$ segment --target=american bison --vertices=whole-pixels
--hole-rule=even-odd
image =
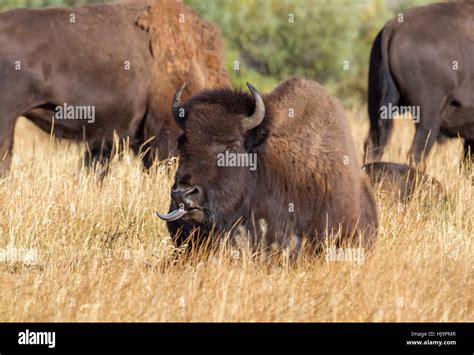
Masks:
[[[415,109],[419,115],[416,119],[416,133],[409,154],[410,162],[416,165],[423,161],[439,136],[458,137],[464,138],[464,154],[466,159],[471,155],[472,160],[474,145],[474,3],[438,3],[409,10],[388,22],[377,36],[373,44],[370,59],[368,105],[370,120],[370,131],[366,143],[367,160],[379,160],[389,139],[393,126],[392,117],[382,117],[383,111],[391,107],[397,107],[403,111],[410,108]]]
[[[57,137],[87,142],[89,146],[86,162],[104,160],[110,152],[114,130],[121,137],[129,137],[134,152],[145,151],[145,163],[148,167],[156,154],[161,160],[176,152],[176,140],[180,132],[168,109],[175,87],[185,80],[189,85],[185,95],[204,89],[228,84],[228,78],[224,68],[222,46],[216,28],[179,1],[139,1],[67,8],[21,9],[0,13],[0,175],[4,175],[10,166],[14,127],[18,117],[23,115],[47,132],[53,132]]]
[[[293,78],[284,82],[270,94],[262,96],[248,83],[251,94],[229,89],[207,90],[193,96],[181,106],[180,101],[181,88],[176,94],[173,103],[173,115],[185,133],[178,139],[179,164],[171,194],[172,200],[170,213],[158,216],[168,221],[168,228],[178,244],[182,243],[192,228],[197,228],[204,234],[209,231],[236,233],[236,228],[247,230],[252,245],[265,247],[271,245],[286,246],[293,235],[315,242],[321,242],[328,233],[348,239],[363,237],[362,242],[369,242],[374,235],[377,224],[377,211],[369,181],[361,170],[355,155],[351,134],[344,114],[338,103],[327,95],[323,88],[315,82],[298,78]],[[259,227],[260,220],[266,221],[267,229],[262,232]]]

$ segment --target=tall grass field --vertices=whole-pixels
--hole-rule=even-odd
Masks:
[[[164,222],[155,216],[154,210],[166,212],[169,204],[169,193],[177,163],[176,159],[159,163],[149,172],[144,172],[138,158],[126,151],[112,161],[108,175],[101,183],[96,175],[82,167],[83,145],[60,141],[40,131],[23,118],[16,125],[13,165],[9,177],[0,181],[0,321],[136,321],[221,322],[244,321],[323,322],[410,321],[433,322],[444,321],[457,322],[474,320],[473,250],[474,208],[473,170],[461,165],[462,143],[455,139],[434,147],[429,158],[427,173],[441,182],[446,191],[446,198],[438,198],[429,186],[421,187],[409,203],[403,204],[381,186],[374,186],[380,217],[379,234],[374,246],[356,258],[337,258],[325,253],[316,256],[306,249],[294,263],[283,262],[267,263],[247,250],[235,250],[225,243],[186,254],[174,248]],[[413,122],[397,119],[389,148],[383,160],[404,163],[414,132]],[[364,108],[347,111],[361,165],[364,140],[368,130],[368,119]]]

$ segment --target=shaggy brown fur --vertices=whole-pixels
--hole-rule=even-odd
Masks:
[[[224,59],[223,48],[218,29],[212,24],[206,21],[193,10],[177,0],[151,0],[150,5],[137,21],[137,25],[150,34],[150,50],[153,58],[150,70],[153,86],[150,103],[152,111],[157,110],[166,121],[166,125],[175,128],[169,113],[169,107],[174,91],[184,82],[188,83],[182,97],[187,97],[191,94],[207,88],[214,88],[230,86],[230,80],[224,65]],[[145,139],[153,137],[163,122],[150,121],[145,126]],[[173,133],[170,138],[174,147],[177,136]]]
[[[177,136],[181,133],[170,113],[171,95],[184,80],[189,84],[184,96],[208,88],[228,85],[229,81],[225,70],[222,47],[217,29],[180,2],[174,1],[143,1],[139,0],[114,4],[83,6],[68,8],[21,9],[0,13],[0,177],[6,173],[10,165],[14,126],[19,115],[25,116],[46,132],[51,133],[54,108],[61,105],[95,107],[95,123],[88,123],[83,120],[55,120],[53,132],[57,137],[87,142],[91,153],[86,155],[86,162],[106,160],[110,152],[114,130],[121,138],[129,137],[133,151],[150,148],[145,158],[146,165],[150,165],[156,154],[163,159],[175,154]],[[21,71],[15,68],[16,61],[21,61]],[[75,15],[76,22],[70,22],[71,13]],[[180,14],[184,14],[184,22],[180,22]]]
[[[136,22],[139,26],[151,33],[151,51],[155,61],[152,73],[156,75],[158,73],[172,75],[171,81],[176,83],[175,88],[184,81],[186,81],[188,90],[194,92],[204,87],[219,87],[229,84],[228,74],[222,64],[223,60],[223,49],[217,28],[212,24],[206,21],[190,8],[183,5],[181,1],[162,0],[154,2]]]
[[[328,233],[340,231],[342,238],[348,238],[359,232],[367,243],[374,236],[377,225],[377,211],[370,185],[356,158],[351,134],[343,111],[337,102],[327,95],[323,88],[315,82],[298,78],[293,78],[286,81],[264,98],[266,113],[261,125],[247,132],[242,129],[242,118],[251,114],[255,106],[252,96],[246,93],[227,90],[206,91],[193,97],[182,106],[186,113],[184,135],[179,139],[180,161],[174,188],[198,185],[204,189],[205,201],[202,206],[203,213],[196,218],[186,216],[176,222],[169,223],[170,232],[175,233],[181,228],[188,232],[193,225],[209,231],[212,227],[220,231],[235,230],[236,222],[243,224],[256,243],[286,245],[291,235],[307,236],[313,241],[321,241]],[[217,167],[216,162],[217,154],[227,150],[238,153],[257,153],[257,170],[252,171],[247,167]],[[257,226],[262,218],[268,225],[265,238]]]

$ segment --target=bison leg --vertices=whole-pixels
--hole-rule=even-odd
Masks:
[[[474,169],[474,140],[471,140],[465,139],[464,144],[464,164],[467,174],[471,173]]]
[[[154,161],[159,160],[164,160],[177,155],[177,139],[180,132],[179,129],[175,123],[168,119],[164,119],[161,123],[157,118],[150,114],[150,115],[146,117],[143,141],[146,144],[141,147],[141,151],[144,152],[143,159],[144,166],[148,169],[152,166]]]
[[[86,151],[84,155],[84,167],[91,169],[95,172],[99,174],[102,179],[108,172],[108,164],[110,160],[112,153],[112,149],[111,144],[104,141],[100,142],[93,142],[89,143]]]
[[[148,169],[153,165],[154,161],[161,161],[177,155],[176,154],[177,136],[173,133],[172,133],[167,129],[161,129],[157,134],[155,138],[151,141],[146,152],[143,157],[144,166]]]
[[[474,162],[474,140],[471,140],[465,139],[464,144],[464,159],[466,163],[472,162],[473,164]]]
[[[426,162],[426,159],[438,136],[440,127],[441,109],[429,107],[428,105],[421,105],[420,110],[421,116],[416,124],[416,130],[413,142],[410,150],[408,156],[409,161],[412,166],[420,166],[420,169],[423,170]]]
[[[2,133],[0,137],[0,179],[6,177],[8,173],[11,163],[12,152],[13,146],[13,131],[3,131],[2,129]]]
[[[369,247],[372,245],[373,241],[376,236],[378,227],[378,213],[377,206],[370,181],[368,177],[364,174],[362,184],[362,201],[361,210],[362,214],[359,223],[360,227],[359,231],[362,238],[362,245],[365,247]]]
[[[15,70],[12,65],[0,60],[0,132],[0,178],[6,176],[9,170],[11,163],[14,140],[14,129],[18,118],[33,108],[42,104],[42,98],[37,94],[43,90],[31,85],[31,77],[37,77],[25,70]]]
[[[13,144],[14,142],[14,129],[17,119],[20,114],[8,114],[8,115],[0,113],[0,178],[6,177],[8,173],[11,164]]]
[[[438,133],[433,130],[427,129],[424,127],[417,127],[414,139],[410,150],[408,156],[409,164],[415,167],[421,165],[423,171],[423,166],[425,165],[425,161],[436,139],[437,138],[432,138]]]

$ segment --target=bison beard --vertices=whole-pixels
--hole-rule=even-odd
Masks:
[[[228,232],[232,238],[241,233],[243,227],[252,245],[266,248],[275,246],[284,247],[290,244],[293,236],[304,237],[315,243],[322,242],[326,236],[348,240],[354,238],[367,245],[375,234],[377,226],[377,211],[368,178],[361,170],[355,156],[353,142],[343,111],[335,101],[327,95],[319,84],[305,79],[294,78],[284,82],[270,94],[263,97],[248,83],[251,94],[225,89],[200,92],[181,106],[180,97],[183,87],[178,90],[173,100],[172,109],[176,120],[185,133],[178,140],[180,160],[175,182],[171,190],[172,200],[169,214],[158,215],[168,222],[168,227],[177,244],[183,243],[196,227],[201,234],[222,235]],[[217,155],[230,151],[236,154],[256,154],[258,161],[255,172],[246,167],[217,166]],[[260,227],[262,220],[266,222],[265,231]],[[290,108],[294,114],[293,118],[288,113]],[[198,242],[191,238],[190,243]]]

